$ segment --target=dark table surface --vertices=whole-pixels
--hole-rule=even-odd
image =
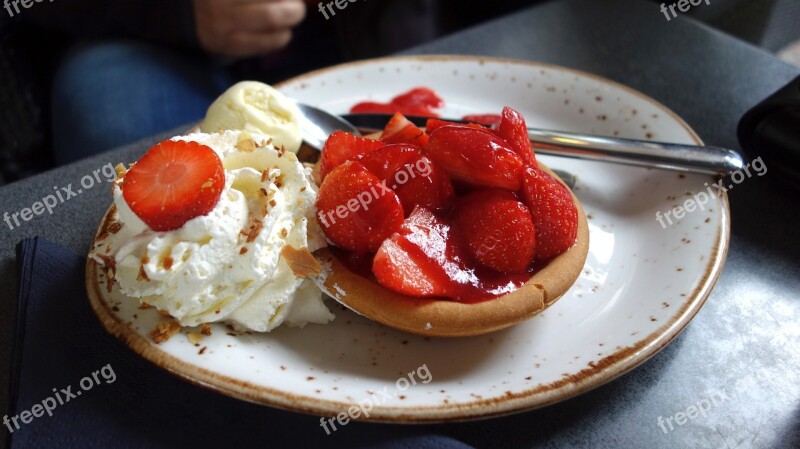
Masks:
[[[428,432],[448,434],[478,447],[536,447],[800,447],[800,252],[800,241],[795,230],[800,214],[796,205],[797,191],[787,190],[769,176],[750,178],[731,192],[732,238],[725,269],[705,306],[679,337],[645,364],[605,386],[551,407],[506,418],[425,427]],[[660,101],[683,117],[708,144],[738,148],[735,132],[738,119],[748,109],[798,75],[799,70],[748,44],[686,19],[666,21],[655,3],[631,0],[570,0],[548,3],[407,51],[411,54],[479,54],[541,61],[589,71],[628,85]],[[16,286],[13,246],[24,237],[41,235],[82,254],[86,251],[94,229],[110,200],[106,187],[89,190],[57,207],[51,216],[41,215],[11,231],[3,223],[0,240],[0,383],[6,386]],[[154,143],[186,129],[182,128],[1,188],[0,213],[18,211],[50,193],[54,186],[77,184],[82,177],[110,162],[133,161]],[[657,424],[658,417],[672,415],[721,390],[729,397],[700,418],[665,434]],[[5,387],[0,402],[6,407]]]

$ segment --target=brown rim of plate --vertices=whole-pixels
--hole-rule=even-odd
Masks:
[[[403,423],[429,423],[487,418],[501,416],[547,406],[581,394],[613,380],[644,362],[673,340],[687,325],[706,301],[723,268],[730,240],[730,209],[727,194],[719,192],[718,197],[723,205],[719,210],[720,222],[711,256],[698,286],[690,293],[685,302],[673,317],[656,330],[633,345],[620,349],[588,366],[576,374],[565,374],[562,379],[530,388],[522,392],[489,399],[477,399],[473,402],[420,407],[397,407],[377,406],[370,414],[369,421]],[[244,400],[283,409],[316,415],[333,416],[349,407],[350,403],[322,400],[316,397],[294,394],[237,380],[185,362],[165,352],[119,319],[107,303],[97,264],[88,258],[86,270],[87,290],[91,306],[106,330],[124,342],[139,355],[171,373],[199,386]],[[428,55],[372,59],[334,66],[287,80],[275,87],[345,67],[380,62],[415,62],[455,60],[469,62],[485,61],[525,65],[531,67],[552,69],[594,79],[624,90],[656,106],[682,126],[699,146],[702,141],[683,119],[659,102],[629,87],[596,75],[555,65],[501,58],[440,55]]]
[[[576,243],[568,250],[550,261],[519,289],[494,299],[472,304],[440,299],[413,298],[387,289],[375,281],[354,273],[326,247],[314,253],[322,263],[331,268],[323,283],[326,293],[348,308],[368,318],[395,329],[423,336],[444,337],[459,337],[485,334],[506,328],[537,315],[558,300],[574,283],[583,269],[589,249],[589,237],[588,224],[581,204],[571,191],[578,213],[578,226]],[[548,167],[540,163],[540,168],[564,184]]]

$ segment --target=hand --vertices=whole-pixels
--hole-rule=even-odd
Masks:
[[[287,45],[292,37],[291,29],[302,21],[306,12],[306,7],[302,0],[193,0],[197,34],[201,46],[210,53],[223,56],[236,57],[247,57],[271,52]]]

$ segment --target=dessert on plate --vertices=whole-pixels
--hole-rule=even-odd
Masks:
[[[113,189],[114,202],[99,227],[87,261],[87,288],[91,297],[102,298],[115,291],[169,318],[150,334],[155,342],[162,342],[182,327],[206,326],[219,321],[238,331],[269,332],[284,323],[294,326],[329,323],[334,317],[323,301],[322,291],[349,308],[383,324],[412,333],[435,336],[469,336],[500,330],[537,314],[565,293],[581,272],[588,249],[588,228],[579,202],[564,184],[536,158],[521,114],[505,107],[496,126],[462,125],[431,118],[422,130],[397,113],[380,136],[360,137],[342,131],[330,134],[316,165],[304,164],[296,154],[301,144],[298,110],[293,102],[274,89],[261,83],[243,82],[232,87],[212,104],[198,132],[160,142],[129,168],[120,165]]]
[[[297,114],[290,100],[268,86],[252,82],[229,89],[212,107],[202,127],[233,126],[241,129],[174,137],[155,146],[129,168],[120,165],[113,189],[114,202],[99,227],[87,261],[87,288],[90,295],[106,295],[116,288],[124,295],[171,318],[170,326],[163,326],[152,333],[155,341],[164,341],[163,333],[220,321],[239,331],[267,332],[284,323],[298,327],[310,323],[324,324],[335,318],[324,304],[321,291],[311,279],[322,268],[311,253],[327,245],[315,219],[316,188],[309,171],[285,145],[296,151],[300,141]],[[270,131],[270,136],[255,132]]]
[[[416,334],[438,336],[462,336],[482,334],[511,326],[542,311],[565,293],[582,271],[588,249],[588,227],[579,201],[551,171],[536,160],[522,115],[506,107],[495,130],[476,124],[465,125],[430,119],[424,131],[397,113],[378,138],[361,138],[345,132],[334,132],[326,142],[315,174],[320,186],[316,217],[331,245],[314,253],[331,271],[319,280],[324,290],[342,304],[385,325]]]

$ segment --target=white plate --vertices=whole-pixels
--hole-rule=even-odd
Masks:
[[[400,422],[438,421],[492,416],[543,406],[594,388],[630,370],[660,350],[684,328],[704,303],[722,268],[729,241],[729,209],[726,195],[712,195],[704,209],[695,211],[663,229],[655,217],[657,210],[665,213],[712,182],[710,177],[542,156],[546,165],[578,175],[576,191],[590,220],[590,249],[583,275],[561,300],[538,316],[512,328],[484,336],[455,339],[422,338],[394,331],[334,305],[336,319],[332,324],[301,329],[281,328],[271,334],[232,336],[221,326],[196,346],[181,334],[158,346],[147,337],[160,317],[152,310],[138,310],[136,302],[90,289],[93,306],[108,330],[124,339],[140,355],[191,381],[243,399],[297,411],[333,416],[360,402],[372,409],[358,419]],[[676,115],[653,100],[629,88],[595,76],[559,67],[528,62],[472,57],[427,56],[372,60],[320,70],[285,82],[278,88],[299,100],[341,114],[355,103],[366,99],[384,101],[415,86],[433,87],[448,103],[441,115],[458,117],[468,113],[498,113],[505,104],[522,111],[531,126],[684,143],[701,143],[691,129]]]

